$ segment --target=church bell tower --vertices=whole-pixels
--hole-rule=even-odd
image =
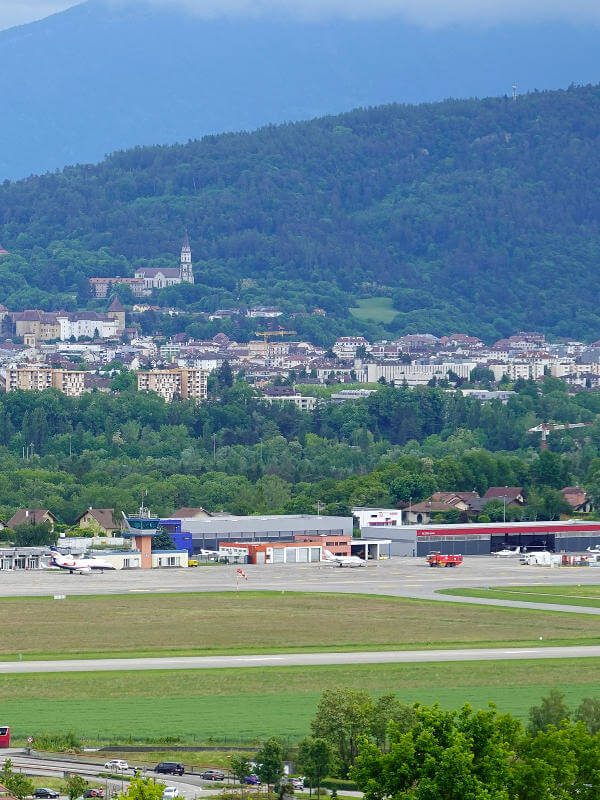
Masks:
[[[186,234],[181,249],[180,272],[181,281],[183,282],[194,283],[194,278],[193,273],[191,251],[188,235]]]

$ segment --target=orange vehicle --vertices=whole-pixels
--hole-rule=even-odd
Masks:
[[[457,555],[442,554],[436,551],[429,554],[426,560],[430,567],[455,567],[459,565],[463,562],[463,556],[459,554]]]

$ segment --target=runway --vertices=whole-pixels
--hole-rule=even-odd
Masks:
[[[538,660],[543,659],[600,658],[600,646],[566,646],[562,647],[517,648],[480,648],[448,650],[402,650],[263,655],[156,658],[127,658],[0,662],[0,674],[19,674],[69,672],[170,670],[200,670],[209,669],[317,666],[332,665],[385,664],[432,662],[495,661],[526,659]]]

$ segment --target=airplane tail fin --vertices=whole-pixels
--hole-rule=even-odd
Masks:
[[[326,561],[327,560],[332,560],[335,558],[334,557],[331,551],[327,549],[323,549],[323,555]]]

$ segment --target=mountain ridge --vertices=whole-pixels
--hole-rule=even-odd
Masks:
[[[89,1],[37,22],[0,32],[0,95],[6,112],[0,132],[0,180],[57,169],[66,164],[98,161],[107,153],[141,144],[184,142],[211,133],[254,129],[264,125],[339,113],[351,108],[397,102],[437,101],[450,96],[483,96],[509,93],[516,77],[521,90],[551,88],[598,80],[597,27],[523,23],[485,28],[462,26],[427,29],[397,19],[360,21],[329,19],[309,21],[257,18],[200,19],[179,9]]]
[[[255,132],[212,136],[183,145],[143,147],[117,152],[96,166],[86,165],[0,187],[0,242],[12,253],[0,260],[0,300],[12,308],[74,306],[73,291],[81,302],[89,302],[87,278],[97,275],[130,275],[137,266],[173,266],[186,228],[192,241],[196,283],[162,290],[157,301],[199,311],[237,304],[279,304],[288,313],[322,307],[330,314],[326,321],[296,322],[296,327],[330,342],[332,334],[361,331],[379,335],[413,332],[447,333],[459,329],[489,340],[532,327],[557,336],[600,339],[598,262],[600,258],[600,86],[528,94],[516,102],[503,98],[367,108],[305,122],[265,127]],[[398,315],[385,328],[355,321],[347,313],[358,296],[391,295]]]

